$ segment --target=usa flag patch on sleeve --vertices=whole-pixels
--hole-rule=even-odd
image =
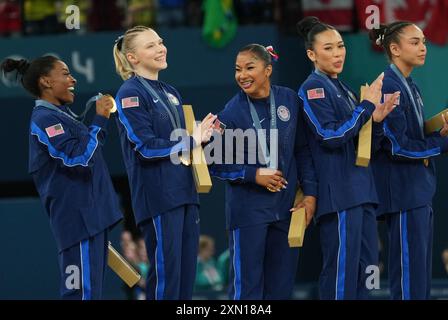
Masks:
[[[324,88],[317,88],[313,89],[307,90],[307,96],[309,100],[316,99],[325,98],[325,95]]]
[[[51,138],[65,133],[65,132],[61,124],[60,123],[46,128],[45,129],[45,130],[49,138]]]
[[[393,94],[384,94],[383,101],[384,102],[388,100],[392,95],[393,97]],[[400,96],[399,96],[395,99],[394,104],[395,105],[399,105],[400,103]]]
[[[121,100],[122,104],[122,108],[124,109],[126,108],[139,107],[139,97],[137,96],[133,97],[130,97],[124,98]]]

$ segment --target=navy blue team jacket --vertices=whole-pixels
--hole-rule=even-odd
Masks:
[[[125,166],[127,171],[130,187],[134,213],[138,224],[152,217],[163,213],[184,204],[200,204],[193,179],[191,166],[171,163],[170,155],[191,149],[194,145],[192,136],[183,137],[171,142],[170,137],[174,128],[166,110],[158,100],[150,95],[136,77],[132,77],[124,82],[117,93],[116,100],[119,117],[117,121]],[[150,84],[167,106],[169,102],[163,90],[170,94],[171,99],[176,106],[180,116],[181,127],[185,129],[185,122],[182,107],[182,101],[180,95],[175,88],[163,82],[154,80],[143,79]]]
[[[267,166],[260,163],[257,150],[255,150],[257,163],[252,164],[248,163],[250,151],[248,143],[244,144],[244,155],[234,155],[244,160],[242,164],[213,164],[210,169],[211,175],[229,182],[226,186],[226,203],[225,207],[227,227],[233,229],[245,226],[272,222],[290,217],[289,210],[293,205],[298,180],[305,195],[317,196],[317,184],[310,152],[303,131],[303,120],[300,115],[298,104],[299,100],[294,91],[288,88],[277,86],[272,86],[276,105],[278,136],[278,170],[282,171],[284,177],[288,182],[287,188],[278,193],[273,193],[255,183],[256,168]],[[218,119],[225,124],[227,129],[255,130],[245,92],[241,91],[228,102],[223,110],[218,115]],[[251,99],[254,105],[260,120],[262,129],[267,129],[267,142],[269,146],[270,138],[269,132],[270,126],[270,103],[268,98],[262,99]],[[223,139],[225,144],[232,143]],[[232,146],[236,146],[234,140]]]
[[[405,86],[389,65],[385,72],[383,83],[383,94],[391,94],[397,91],[401,92],[396,109],[386,118],[383,125],[385,137],[382,142],[380,151],[375,154],[373,165],[380,201],[378,214],[397,212],[401,210],[407,210],[431,204],[435,193],[436,185],[435,167],[433,157],[448,151],[448,138],[441,137],[438,131],[425,136],[421,123],[424,118],[424,108],[420,90],[410,77],[406,78],[417,108],[415,109]],[[428,167],[423,163],[425,158],[429,158]]]
[[[39,99],[32,113],[30,124],[29,155],[29,172],[32,176],[38,192],[50,219],[50,226],[55,237],[59,251],[69,248],[77,243],[101,232],[118,222],[121,218],[118,201],[101,149],[106,137],[107,118],[95,115],[89,128],[82,123],[75,121],[67,115],[67,106],[59,106],[60,112],[39,106]]]
[[[375,108],[374,104],[364,99],[360,104],[356,100],[356,96],[346,85],[342,85],[340,80],[317,74],[314,70],[299,89],[299,96],[303,102],[304,117],[308,125],[306,131],[315,166],[319,184],[318,201],[316,218],[329,213],[340,211],[366,203],[378,203],[373,174],[370,166],[366,168],[356,166],[357,137],[361,128],[371,116]],[[374,125],[374,138],[381,135],[381,126]],[[349,102],[350,97],[353,101],[353,107]]]

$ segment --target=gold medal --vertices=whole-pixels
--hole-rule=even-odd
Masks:
[[[103,95],[108,98],[112,103],[113,106],[112,107],[110,111],[110,113],[115,113],[117,109],[115,100],[111,95],[107,94]]]

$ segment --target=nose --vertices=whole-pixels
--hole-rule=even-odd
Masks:
[[[424,43],[422,43],[420,50],[424,52],[426,52],[427,48],[426,49],[426,44]]]
[[[342,51],[344,51],[340,48],[335,48],[337,49],[333,51],[333,56],[336,57],[340,57],[342,55]]]
[[[73,83],[76,84],[77,82],[77,80],[72,76],[70,76]]]
[[[162,52],[166,51],[166,48],[164,44],[159,44],[158,47],[158,52]]]
[[[245,79],[247,76],[248,72],[247,72],[248,70],[244,68],[245,69],[241,69],[240,72],[240,78]]]

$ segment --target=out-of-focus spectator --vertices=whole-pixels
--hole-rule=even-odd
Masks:
[[[141,273],[142,277],[146,278],[148,272],[149,264],[145,243],[143,238],[139,238],[137,242],[137,251],[139,262],[139,269]]]
[[[378,241],[378,253],[379,257],[378,262],[378,267],[380,272],[380,276],[383,276],[385,271],[385,255],[383,242],[379,236]]]
[[[441,256],[444,267],[444,271],[445,270],[448,276],[448,248],[447,248],[442,251],[442,255]]]
[[[74,31],[78,33],[84,33],[88,30],[87,21],[88,13],[90,9],[90,0],[61,0],[57,2],[57,6],[56,4],[58,14],[58,18],[59,22],[62,26],[65,26],[66,20],[70,14],[66,12],[67,7],[73,5],[78,7],[79,11],[79,18],[80,30],[65,30],[68,31]]]
[[[121,5],[121,1],[107,0],[90,0],[91,4],[88,16],[88,23],[90,31],[105,31],[118,30],[122,28],[122,24],[124,17],[124,8],[120,9],[119,2]]]
[[[138,284],[138,288],[136,288],[136,300],[146,300],[146,280],[148,276],[149,268],[149,261],[147,256],[147,252],[144,240],[143,238],[139,238],[137,242],[138,265],[137,265],[139,273],[141,274],[141,279]]]
[[[55,33],[57,33],[62,29],[58,21],[57,13],[56,2],[52,0],[24,0],[24,28],[25,34],[30,35],[37,35]]]
[[[120,244],[123,251],[126,249],[129,244],[129,243],[133,241],[132,239],[132,235],[130,231],[129,231],[126,230],[121,233],[121,240],[120,238],[121,243]]]
[[[126,230],[121,233],[120,243],[121,249],[122,254],[127,261],[136,269],[136,256],[137,258],[136,247],[134,243],[131,232]],[[123,283],[122,287],[125,293],[127,300],[135,300],[135,291],[133,288],[129,288],[126,284]]]
[[[196,276],[195,285],[195,290],[212,290],[219,291],[223,289],[222,278],[217,268],[215,258],[214,260],[215,249],[215,245],[214,240],[210,237],[205,235],[201,235],[199,241],[199,245]]]
[[[129,263],[131,263],[136,269],[138,265],[138,257],[137,246],[133,240],[132,241],[132,236],[131,236],[129,231],[124,231],[121,238],[121,247],[123,251],[123,255]],[[130,235],[131,237],[129,240]]]
[[[123,288],[126,294],[128,300],[145,300],[146,296],[145,289],[146,285],[146,281],[149,269],[149,262],[145,245],[144,241],[141,237],[134,241],[132,235],[130,231],[124,230],[121,235],[121,243],[120,243],[123,256],[141,275],[141,279],[133,288],[129,288],[127,285],[123,284]]]
[[[159,0],[159,5],[157,11],[157,25],[160,26],[178,27],[185,24],[185,19],[184,12],[185,0]]]
[[[234,5],[239,24],[243,25],[246,24],[269,23],[273,21],[273,0],[234,0]]]
[[[222,252],[219,256],[217,260],[217,268],[220,274],[221,274],[222,280],[224,286],[227,286],[229,282],[230,262],[230,251],[231,250],[227,249],[226,250]]]
[[[300,1],[275,0],[274,1],[274,21],[279,27],[282,32],[286,34],[297,35],[296,24],[303,16],[302,6]]]
[[[155,0],[129,0],[128,5],[126,18],[125,25],[126,28],[131,28],[135,26],[140,25],[146,26],[154,28],[156,25],[156,4]]]
[[[203,1],[201,0],[186,0],[185,9],[185,15],[186,19],[185,24],[188,26],[193,26],[197,27],[202,26],[203,22]]]
[[[0,36],[16,36],[20,34],[22,26],[20,4],[15,0],[0,0]]]

